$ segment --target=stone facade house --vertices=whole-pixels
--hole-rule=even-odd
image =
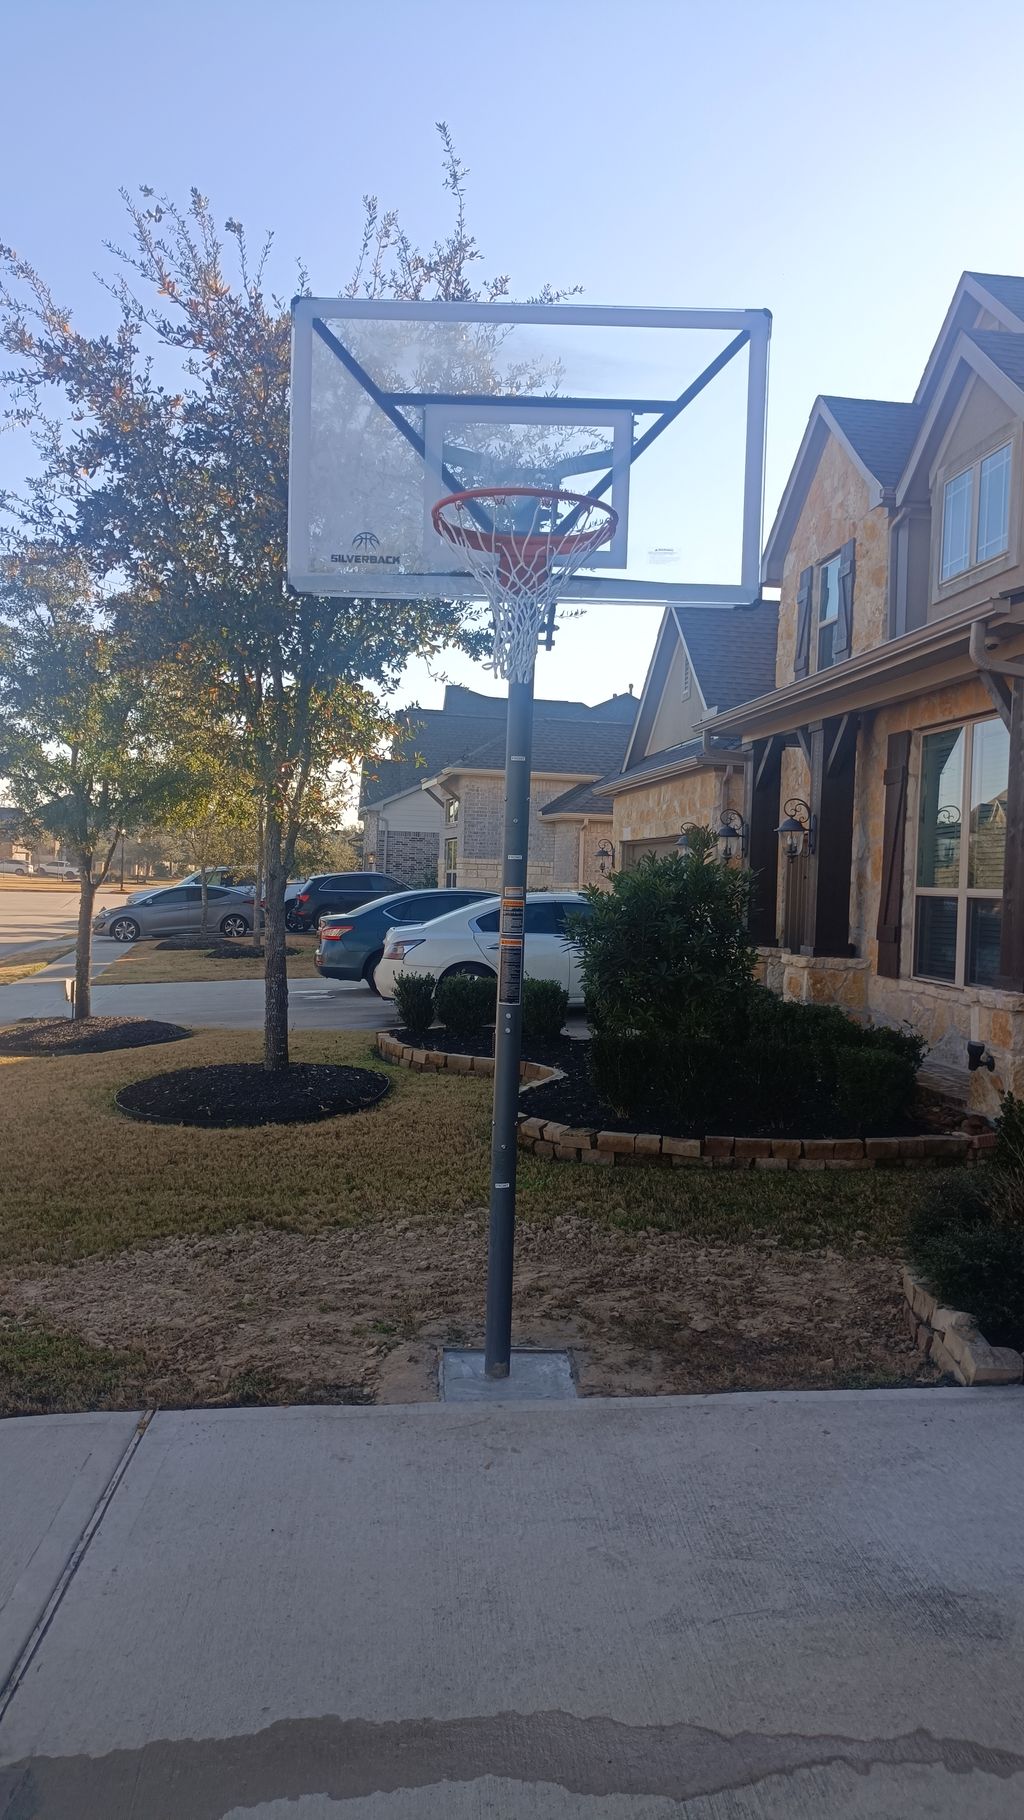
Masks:
[[[778,614],[775,602],[761,601],[747,608],[673,607],[665,611],[633,730],[620,773],[602,780],[601,788],[613,806],[612,839],[616,866],[627,870],[643,855],[675,852],[681,830],[686,824],[718,824],[724,811],[743,811],[747,760],[739,733],[710,739],[704,729],[710,717],[770,688],[774,684]]]
[[[406,717],[407,730],[394,755],[363,773],[360,802],[365,863],[411,884],[433,883],[498,889],[501,878],[501,841],[504,807],[505,701],[449,684],[440,710],[411,710]],[[637,711],[637,698],[626,692],[594,706],[572,701],[536,700],[532,765],[529,883],[532,888],[563,888],[600,880],[608,864],[596,850],[611,838],[612,804],[591,789],[602,774],[620,766]]]
[[[927,1066],[946,1089],[991,1113],[1002,1089],[1024,1094],[1024,278],[968,273],[962,279],[912,402],[820,397],[816,402],[765,551],[763,583],[781,590],[774,685],[701,721],[704,746],[719,753],[733,740],[741,750],[746,858],[759,874],[754,928],[770,985],[798,1000],[838,1003],[863,1018],[914,1028],[930,1043]]]

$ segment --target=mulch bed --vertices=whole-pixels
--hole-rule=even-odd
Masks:
[[[156,951],[189,952],[203,952],[208,958],[234,960],[248,958],[263,959],[265,951],[263,945],[255,946],[246,938],[230,938],[216,939],[208,935],[183,935],[166,938],[155,944]],[[291,946],[286,946],[284,952],[287,957],[295,957],[301,950]]]
[[[175,1071],[130,1083],[116,1094],[116,1103],[123,1112],[147,1122],[209,1128],[237,1128],[299,1122],[315,1122],[341,1114],[358,1112],[374,1106],[390,1089],[389,1077],[377,1071],[343,1065],[294,1063],[281,1070],[268,1073],[260,1064],[221,1064]]]
[[[97,1017],[82,1019],[60,1018],[22,1020],[0,1034],[0,1055],[28,1057],[77,1054],[146,1046],[177,1041],[192,1036],[191,1030],[174,1024],[140,1017],[115,1016]]]
[[[490,1027],[472,1037],[455,1037],[442,1027],[434,1027],[423,1037],[414,1038],[404,1027],[387,1031],[404,1044],[415,1047],[447,1054],[469,1054],[490,1057],[494,1055],[494,1029]],[[566,1064],[566,1058],[589,1050],[589,1038],[560,1038],[556,1043],[545,1043],[523,1039],[522,1058],[562,1069]]]

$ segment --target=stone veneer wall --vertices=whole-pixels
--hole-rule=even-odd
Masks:
[[[776,673],[777,688],[793,682],[799,576],[803,570],[834,555],[851,536],[857,539],[852,641],[854,655],[884,641],[888,624],[888,517],[884,507],[869,507],[869,486],[837,440],[830,437],[822,454],[785,561],[780,607]],[[812,622],[811,669],[815,668],[816,644]]]
[[[723,770],[709,768],[652,782],[645,787],[618,794],[613,799],[613,839],[617,858],[621,844],[677,836],[682,823],[708,824],[723,806],[743,810],[743,777],[738,767],[728,778]]]

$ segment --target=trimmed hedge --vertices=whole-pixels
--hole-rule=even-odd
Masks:
[[[972,1313],[989,1343],[1024,1350],[1024,1102],[1009,1094],[1003,1097],[993,1160],[985,1169],[972,1171],[968,1179],[948,1185],[922,1208],[912,1221],[907,1239],[910,1259],[943,1303]]]
[[[568,992],[554,980],[526,977],[523,982],[522,1003],[522,1031],[524,1040],[545,1043],[558,1042],[568,1014]]]
[[[495,1020],[497,981],[493,976],[483,977],[465,974],[453,974],[437,982],[434,994],[435,1015],[456,1039],[468,1041],[479,1038],[484,1028],[492,1024]]]
[[[395,978],[393,998],[402,1024],[416,1041],[424,1037],[434,1021],[435,1011],[435,983],[432,977],[400,972]]]

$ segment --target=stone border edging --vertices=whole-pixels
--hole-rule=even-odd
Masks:
[[[545,1159],[601,1165],[645,1165],[814,1170],[845,1170],[881,1167],[930,1167],[959,1163],[974,1164],[997,1143],[995,1133],[953,1133],[894,1138],[812,1139],[710,1135],[701,1139],[570,1127],[558,1122],[525,1116],[518,1121],[519,1148]],[[377,1033],[377,1052],[384,1058],[417,1071],[448,1072],[494,1077],[494,1058],[431,1050],[404,1044],[385,1030]],[[524,1088],[561,1076],[559,1069],[526,1060],[519,1065]]]
[[[940,1305],[927,1286],[907,1268],[901,1273],[908,1326],[913,1340],[920,1350],[963,1385],[973,1386],[1019,1383],[1024,1373],[1024,1357],[1013,1348],[992,1346],[982,1336],[973,1315]]]
[[[375,1045],[379,1055],[384,1059],[418,1072],[448,1072],[493,1078],[495,1065],[493,1058],[421,1048],[403,1043],[386,1031],[378,1031]],[[538,1085],[549,1080],[562,1078],[561,1071],[551,1066],[525,1061],[520,1061],[520,1078],[524,1087]]]

